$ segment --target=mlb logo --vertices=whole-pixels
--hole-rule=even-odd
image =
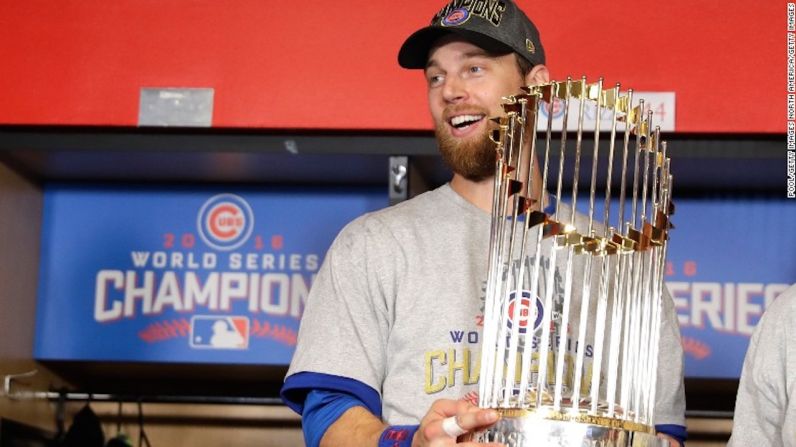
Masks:
[[[224,316],[198,315],[191,318],[191,328],[190,345],[192,348],[205,349],[247,349],[249,341],[249,321],[248,317],[242,316]]]

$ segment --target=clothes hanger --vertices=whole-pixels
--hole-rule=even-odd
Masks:
[[[122,432],[123,404],[121,400],[118,401],[116,431],[116,435],[108,441],[105,447],[133,447],[132,441],[130,439],[128,435]]]
[[[66,393],[66,389],[60,389],[58,392],[58,399],[56,405],[55,417],[56,431],[55,440],[57,446],[62,444],[66,433],[65,424],[65,415]]]
[[[87,401],[80,411],[76,413],[68,430],[63,438],[61,445],[69,447],[104,447],[105,443],[104,435],[99,417],[95,414],[91,407],[91,402],[94,396],[90,393]]]
[[[144,429],[144,425],[143,410],[142,402],[139,398],[138,403],[138,411],[139,433],[139,442],[138,447],[142,447],[144,444],[144,442],[147,447],[151,447],[151,445]]]

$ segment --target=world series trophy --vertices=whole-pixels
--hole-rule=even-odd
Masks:
[[[622,93],[619,85],[605,89],[602,81],[587,83],[585,78],[527,87],[503,101],[504,116],[493,119],[498,125],[492,136],[497,152],[484,318],[479,397],[479,407],[496,409],[502,415],[495,425],[473,435],[479,442],[501,442],[510,447],[543,446],[668,446],[669,442],[656,438],[653,423],[664,267],[670,223],[672,178],[665,144],[643,99],[634,104],[632,89]],[[590,170],[581,165],[582,152],[592,151]],[[579,190],[579,183],[589,181],[588,194]],[[607,165],[600,159],[600,151],[607,151]]]

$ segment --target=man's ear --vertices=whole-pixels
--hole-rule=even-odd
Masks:
[[[540,64],[533,67],[529,73],[525,77],[526,85],[537,85],[546,83],[550,81],[549,71],[545,65]]]

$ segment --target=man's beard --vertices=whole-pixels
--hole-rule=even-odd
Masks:
[[[435,131],[440,151],[444,161],[455,173],[473,182],[479,182],[494,176],[496,159],[495,144],[489,137],[489,125],[482,133],[464,141],[452,137],[447,128],[448,123],[444,121],[436,124]]]

